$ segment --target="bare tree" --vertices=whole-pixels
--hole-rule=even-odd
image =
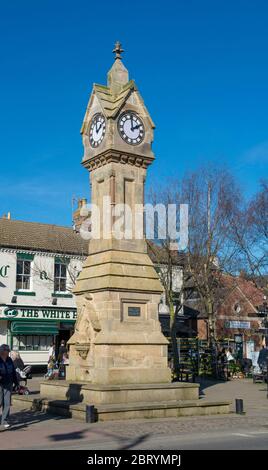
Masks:
[[[78,260],[82,261],[86,258],[87,252],[87,244],[81,239],[77,236],[76,246],[79,248],[77,254],[73,254],[73,255],[66,250],[66,242],[71,236],[60,233],[55,235],[55,251],[58,262],[66,266],[66,291],[71,293],[75,285],[78,276],[81,270]],[[34,259],[33,268],[34,273],[40,276],[40,279],[46,280],[51,286],[51,288],[55,286],[55,279],[54,264],[49,271],[43,257],[39,257]],[[74,262],[75,258],[77,258],[77,263]]]
[[[156,225],[154,224],[155,229],[154,236],[154,242],[148,241],[149,254],[155,265],[164,290],[164,296],[163,300],[169,312],[169,325],[173,362],[172,367],[176,375],[178,373],[179,361],[179,357],[177,339],[177,321],[178,313],[182,307],[182,298],[184,277],[183,270],[184,256],[173,248],[178,245],[170,236],[166,229],[168,224],[167,217],[167,211],[165,211],[165,219],[158,216]],[[169,181],[167,186],[158,187],[157,190],[151,188],[149,195],[149,200],[156,208],[158,204],[163,204],[166,209],[169,204],[176,204],[180,199],[180,188],[177,182],[173,182]],[[166,236],[160,237],[159,235],[161,231]],[[177,205],[176,217],[178,218],[178,207]]]
[[[232,227],[234,240],[239,250],[241,266],[246,275],[252,278],[263,278],[268,273],[268,181],[261,181],[260,190],[248,201],[243,210],[241,210],[230,219],[230,223]]]
[[[148,241],[149,253],[156,266],[157,271],[164,290],[164,300],[169,312],[169,324],[173,361],[173,367],[175,374],[178,373],[179,361],[179,357],[177,341],[177,317],[182,305],[183,279],[183,257],[171,247],[170,240],[161,240],[161,242],[157,244]]]
[[[176,183],[154,193],[154,202],[176,203],[178,208],[180,203],[189,204],[188,248],[183,253],[184,264],[184,273],[181,287],[182,293],[180,300],[174,307],[174,290],[172,284],[174,266],[178,255],[174,253],[174,241],[167,238],[158,242],[165,254],[166,266],[160,273],[160,279],[164,287],[167,303],[170,313],[170,322],[172,346],[175,363],[178,359],[176,333],[176,316],[179,308],[187,302],[184,286],[190,278],[198,297],[198,309],[206,316],[208,323],[208,332],[210,344],[215,346],[216,339],[216,314],[218,306],[223,300],[226,290],[221,288],[221,276],[226,272],[236,274],[239,251],[233,237],[229,221],[232,216],[238,212],[242,203],[240,193],[231,174],[227,170],[205,167],[186,176]]]
[[[231,215],[237,213],[241,200],[240,193],[231,174],[223,169],[217,169],[208,167],[199,170],[183,179],[182,197],[189,205],[189,241],[186,256],[186,269],[193,279],[195,288],[199,295],[200,308],[208,319],[208,331],[210,344],[214,344],[216,340],[216,331],[215,324],[217,307],[222,300],[221,277],[223,273],[235,273],[237,269],[237,247],[232,237],[232,232],[229,222]]]

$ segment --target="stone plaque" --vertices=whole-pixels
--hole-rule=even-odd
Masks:
[[[128,316],[136,317],[141,315],[141,311],[140,307],[136,307],[130,306],[128,308]]]

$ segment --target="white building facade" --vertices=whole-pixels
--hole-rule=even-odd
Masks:
[[[4,219],[0,219],[0,344],[7,343],[14,350],[19,351],[25,364],[38,365],[46,365],[48,358],[48,349],[53,341],[56,346],[56,351],[61,340],[68,340],[73,331],[77,314],[75,300],[71,290],[87,255],[87,243],[76,233],[70,228]]]

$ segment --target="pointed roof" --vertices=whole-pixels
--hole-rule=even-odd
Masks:
[[[129,76],[128,71],[121,60],[121,53],[124,52],[119,41],[118,40],[112,53],[115,53],[115,61],[113,65],[108,73],[107,77],[108,85],[111,90],[113,94],[119,94],[122,89],[129,81]]]
[[[149,117],[151,127],[156,128],[145,106],[142,98],[139,93],[134,80],[129,80],[128,72],[121,60],[121,54],[123,51],[119,42],[117,42],[113,51],[116,53],[115,61],[108,74],[108,82],[107,86],[94,83],[92,92],[85,115],[81,130],[81,133],[83,133],[88,122],[88,118],[94,97],[96,96],[100,104],[103,113],[107,119],[116,117],[127,101],[132,92],[135,91],[145,114]]]
[[[104,113],[107,118],[115,117],[129,97],[132,91],[137,91],[136,85],[133,80],[129,80],[122,88],[118,94],[113,93],[112,89],[109,87],[105,87],[101,85],[94,84],[93,88],[93,92],[97,95],[102,106]]]

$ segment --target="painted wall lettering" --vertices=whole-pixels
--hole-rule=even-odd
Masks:
[[[48,280],[48,276],[46,271],[42,271],[40,274],[40,279],[43,280]]]
[[[5,265],[5,266],[0,267],[0,277],[6,278],[8,275],[8,270],[10,267],[9,265]]]
[[[76,320],[77,316],[76,309],[66,309],[62,308],[54,309],[51,308],[37,309],[25,307],[11,307],[7,308],[3,311],[3,315],[6,317],[30,318],[41,319],[72,321]],[[0,317],[2,317],[1,311],[0,313]]]

